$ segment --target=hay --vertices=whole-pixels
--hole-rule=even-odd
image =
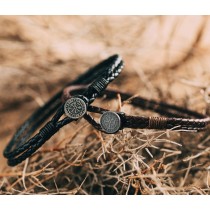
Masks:
[[[150,98],[159,99],[195,110],[204,113],[207,107],[204,97],[204,88],[209,85],[210,77],[209,71],[210,63],[209,59],[210,51],[210,20],[208,16],[203,17],[199,16],[92,16],[1,16],[0,21],[0,111],[1,117],[0,140],[0,194],[7,194],[210,194],[210,181],[209,162],[210,144],[209,131],[198,133],[183,133],[175,131],[164,131],[136,130],[126,129],[114,135],[108,135],[100,133],[93,128],[83,119],[64,128],[49,141],[34,155],[22,164],[12,168],[8,167],[2,155],[3,149],[17,128],[34,110],[45,102],[65,84],[73,79],[87,68],[102,59],[112,54],[117,53],[121,54],[125,61],[126,66],[121,76],[110,87]],[[109,103],[96,100],[95,104],[114,110],[119,108],[129,114],[155,115],[151,112],[145,112],[126,104],[120,105],[117,98]]]

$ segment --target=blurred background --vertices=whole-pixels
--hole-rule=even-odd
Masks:
[[[175,104],[185,106],[194,110],[204,113],[206,107],[202,90],[210,84],[210,18],[206,16],[0,16],[0,23],[0,146],[0,172],[4,178],[4,172],[17,169],[9,169],[2,155],[4,147],[20,124],[38,107],[43,105],[51,96],[89,67],[94,65],[104,58],[116,53],[120,54],[125,62],[125,68],[117,81],[110,85],[114,88],[129,92],[150,98],[159,99]],[[206,171],[202,178],[202,183],[199,187],[208,188],[205,184],[209,178]]]

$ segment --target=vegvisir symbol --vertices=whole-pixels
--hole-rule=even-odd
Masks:
[[[103,114],[100,119],[100,123],[103,130],[107,133],[115,133],[120,129],[121,125],[121,120],[118,114],[114,112],[109,111],[104,113]]]
[[[87,109],[85,102],[81,99],[81,98],[73,97],[69,99],[65,102],[64,106],[64,110],[66,115],[73,119],[77,119],[81,117],[86,113]]]

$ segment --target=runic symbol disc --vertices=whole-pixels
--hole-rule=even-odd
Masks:
[[[85,114],[87,110],[86,104],[81,98],[75,97],[73,97],[69,99],[65,102],[64,107],[65,114],[69,117],[73,119],[77,119],[81,117]]]
[[[121,120],[118,114],[114,112],[108,111],[104,113],[103,114],[100,119],[100,123],[103,130],[107,133],[115,133],[120,129],[121,125]]]

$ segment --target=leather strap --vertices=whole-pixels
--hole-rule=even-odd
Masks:
[[[116,98],[118,93],[120,94],[122,101],[128,100],[129,103],[137,107],[141,108],[145,110],[151,110],[158,113],[164,116],[159,117],[155,117],[151,116],[150,117],[140,116],[130,116],[123,113],[117,113],[121,117],[122,123],[121,129],[126,128],[131,128],[135,129],[139,128],[141,129],[145,128],[150,129],[168,129],[179,130],[186,131],[184,130],[193,131],[201,131],[207,128],[207,126],[210,122],[210,117],[188,109],[178,106],[156,101],[154,100],[149,100],[142,97],[134,97],[130,94],[112,90],[108,89],[99,96],[101,97],[107,96],[104,99],[108,100]],[[64,89],[64,93],[66,98],[70,98],[76,92],[78,92],[85,88],[85,86],[70,86]],[[88,111],[97,113],[102,114],[105,112],[110,110],[105,109],[93,106],[89,106]],[[90,116],[87,117],[87,113],[85,119],[97,129],[103,131],[99,123],[98,123]]]
[[[41,107],[34,112],[18,129],[6,147],[3,154],[8,160],[8,165],[13,166],[17,165],[30,156],[38,149],[57,132],[60,128],[74,120],[67,117],[59,121],[60,117],[64,114],[64,110],[61,98],[63,94],[63,89],[56,94],[42,107]],[[66,86],[80,84],[86,85],[91,84],[83,91],[82,95],[88,99],[87,105],[91,104],[95,99],[107,86],[107,85],[117,77],[121,71],[123,67],[123,61],[119,55],[114,55],[101,62],[95,66],[87,70],[86,72],[70,83]],[[54,112],[55,114],[52,119],[43,126],[35,136],[31,137],[32,134],[50,117]]]

